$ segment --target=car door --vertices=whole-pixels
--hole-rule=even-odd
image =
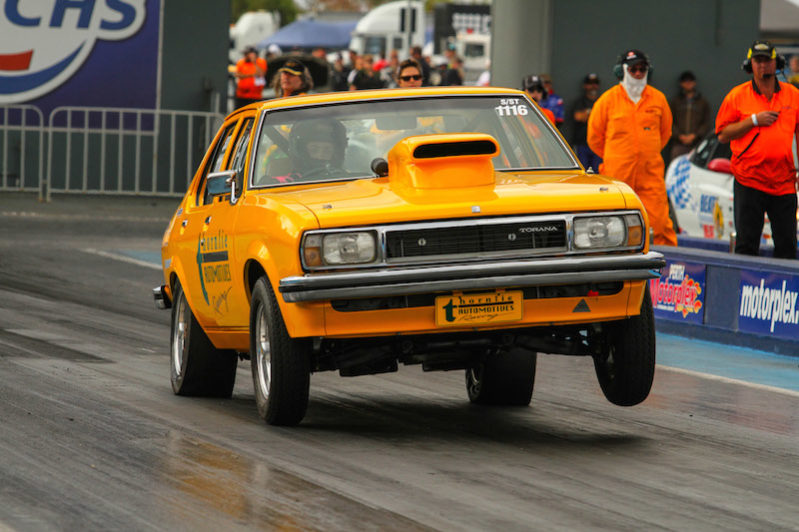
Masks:
[[[205,241],[207,230],[207,223],[211,214],[212,204],[206,197],[206,181],[209,174],[219,171],[223,168],[229,156],[234,135],[240,122],[238,117],[226,122],[210,148],[203,167],[198,171],[199,175],[192,184],[191,193],[187,197],[182,212],[178,213],[176,220],[176,229],[171,238],[178,243],[174,250],[182,267],[180,271],[184,292],[188,294],[192,309],[200,324],[204,327],[214,324],[213,313],[211,309],[212,301],[208,291],[203,269],[203,261],[207,252]]]
[[[212,195],[205,194],[211,208],[205,226],[201,245],[204,281],[214,324],[219,327],[247,327],[249,314],[247,298],[244,290],[243,269],[237,260],[234,243],[236,238],[235,225],[236,218],[240,210],[238,198],[231,200],[231,193]],[[235,171],[236,196],[241,195],[246,167],[247,154],[254,122],[254,112],[242,117],[234,135],[231,153],[223,170]]]

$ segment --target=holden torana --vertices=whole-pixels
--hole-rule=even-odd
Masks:
[[[230,397],[239,359],[250,359],[258,414],[269,424],[299,424],[307,410],[311,373],[332,370],[350,376],[396,371],[399,364],[420,364],[424,370],[464,370],[468,399],[478,404],[529,405],[532,395],[538,353],[591,356],[604,397],[618,405],[640,404],[651,390],[655,364],[654,323],[646,279],[657,277],[663,255],[649,250],[647,217],[637,196],[626,184],[584,170],[561,137],[523,93],[512,89],[462,87],[367,91],[301,96],[254,103],[227,116],[163,236],[162,257],[165,284],[153,290],[158,306],[172,309],[171,383],[178,395]]]

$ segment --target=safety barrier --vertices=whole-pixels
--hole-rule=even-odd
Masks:
[[[0,106],[0,190],[34,191],[38,189],[41,182],[44,170],[44,158],[45,126],[43,114],[37,107],[29,105],[17,105],[13,106]]]
[[[650,289],[658,331],[799,357],[799,261],[764,257],[753,257],[687,247],[655,247],[664,254],[668,263],[661,271],[661,278],[650,280]]]
[[[29,105],[0,107],[0,190],[38,190],[40,199],[50,201],[52,192],[166,195],[180,195],[184,193],[214,135],[224,119],[224,115],[210,112],[117,108],[61,107],[52,110],[46,124],[40,109]]]

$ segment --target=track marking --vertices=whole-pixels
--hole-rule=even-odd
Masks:
[[[133,258],[120,254],[98,250],[91,248],[84,248],[82,251],[100,256],[149,268],[157,270],[163,270],[161,265]]]
[[[695,377],[708,379],[726,383],[740,385],[756,389],[778,393],[795,397],[799,397],[799,391],[791,390],[773,386],[760,384],[742,380],[705,373],[670,366],[666,366],[658,364],[658,368]]]

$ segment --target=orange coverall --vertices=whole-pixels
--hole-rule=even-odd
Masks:
[[[630,99],[620,83],[601,95],[592,108],[587,125],[587,139],[589,147],[604,160],[599,169],[601,173],[625,182],[632,187],[643,203],[654,232],[654,244],[677,246],[677,238],[670,218],[664,176],[664,162],[660,153],[667,143],[672,133],[672,115],[667,100],[662,92],[647,84],[637,104]]]

